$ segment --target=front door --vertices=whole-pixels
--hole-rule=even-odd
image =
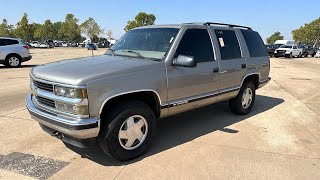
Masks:
[[[202,28],[192,29],[186,29],[182,38],[177,48],[174,58],[176,58],[180,55],[190,56],[194,58],[197,63],[197,66],[192,68],[176,66],[169,66],[167,71],[168,79],[168,98],[169,114],[173,114],[181,112],[201,106],[208,101],[212,102],[217,100],[217,96],[214,94],[218,93],[219,87],[219,82],[218,63],[215,59],[211,38],[206,27]],[[211,100],[202,101],[209,98]]]

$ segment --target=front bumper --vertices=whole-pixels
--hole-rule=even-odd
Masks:
[[[73,119],[69,119],[57,116],[57,115],[46,112],[40,109],[35,106],[33,101],[32,100],[32,94],[29,94],[26,98],[26,106],[33,119],[37,121],[42,125],[54,130],[64,135],[78,139],[86,139],[93,138],[97,137],[100,129],[100,119],[96,118],[88,118],[75,120]]]

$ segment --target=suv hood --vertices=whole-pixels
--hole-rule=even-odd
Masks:
[[[38,66],[32,69],[31,74],[35,77],[41,79],[65,84],[76,85],[83,85],[87,82],[97,79],[113,76],[133,73],[138,71],[159,69],[160,68],[164,68],[164,62],[159,62],[148,59],[144,59],[129,57],[119,56],[101,55],[103,56],[90,57],[59,61],[43,65]]]

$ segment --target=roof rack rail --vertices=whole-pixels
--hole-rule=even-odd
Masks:
[[[212,25],[217,25],[226,26],[234,28],[235,27],[244,28],[250,30],[252,30],[252,28],[245,26],[235,25],[231,24],[219,23],[211,22],[207,22],[202,25],[205,25],[209,26]]]

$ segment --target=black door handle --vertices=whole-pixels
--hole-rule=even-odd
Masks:
[[[213,71],[215,73],[219,72],[219,68],[214,68]]]
[[[242,64],[241,67],[242,68],[246,68],[247,67],[246,64]]]

